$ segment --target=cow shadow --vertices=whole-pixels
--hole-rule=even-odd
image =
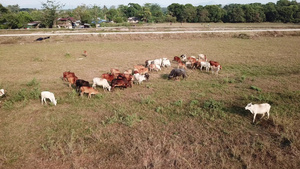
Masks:
[[[169,74],[162,74],[160,75],[162,79],[168,79]]]
[[[245,117],[249,115],[249,112],[246,111],[244,107],[237,105],[233,105],[233,106],[226,108],[226,111],[230,112],[230,113],[239,115]]]

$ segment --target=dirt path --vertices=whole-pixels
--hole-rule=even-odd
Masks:
[[[103,32],[97,33],[89,32],[75,32],[77,33],[71,32],[68,33],[64,32],[60,32],[44,33],[40,33],[22,34],[1,34],[0,37],[6,37],[34,36],[52,36],[77,35],[105,35],[123,35],[142,34],[188,34],[215,33],[238,33],[257,32],[291,32],[300,31],[300,29],[255,29],[253,30],[220,30],[200,31],[176,31],[164,32],[160,31],[156,32]]]

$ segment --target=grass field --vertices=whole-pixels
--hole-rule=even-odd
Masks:
[[[0,88],[6,89],[6,96],[0,99],[0,168],[297,168],[300,164],[299,124],[300,120],[300,57],[299,50],[300,38],[299,34],[285,35],[277,32],[280,36],[247,35],[239,36],[233,35],[183,36],[159,35],[154,38],[146,35],[142,37],[122,36],[107,37],[95,36],[57,36],[43,42],[32,42],[36,37],[10,38],[2,39],[0,46]],[[109,72],[110,68],[117,68],[123,71],[130,69],[137,64],[144,64],[145,60],[165,57],[170,59],[181,54],[197,55],[201,53],[206,54],[209,60],[215,60],[221,63],[223,68],[218,76],[198,70],[188,70],[188,79],[178,81],[166,80],[172,68],[166,68],[158,72],[151,72],[149,81],[124,90],[117,89],[113,92],[104,91],[98,86],[99,94],[91,98],[81,97],[61,79],[63,71],[73,71],[79,78],[92,82],[93,77],[100,77],[102,73]],[[252,123],[253,114],[243,108],[250,102],[257,103],[267,102],[271,104],[270,119],[257,117],[256,122]],[[41,105],[39,95],[44,89],[54,93],[58,101],[57,105]],[[88,57],[81,56],[84,50],[88,51]],[[172,67],[176,67],[176,63],[172,62]]]

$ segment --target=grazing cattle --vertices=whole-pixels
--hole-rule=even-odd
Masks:
[[[202,54],[197,55],[199,56],[199,60],[202,60],[207,61],[207,59],[206,55]]]
[[[75,82],[76,87],[76,91],[79,92],[79,89],[83,86],[85,86],[90,87],[90,86],[89,82],[81,79],[76,80],[76,84]]]
[[[130,83],[130,87],[132,87],[134,78],[133,75],[129,74],[119,74],[117,78],[118,79],[122,79],[124,76],[129,83]]]
[[[181,68],[187,69],[186,65],[183,63],[178,63],[177,67],[178,69]]]
[[[71,77],[67,77],[67,81],[69,82],[69,85],[70,89],[72,84],[75,85],[76,81],[78,78],[79,77],[73,76],[69,76]]]
[[[175,56],[174,57],[173,61],[175,61],[179,63],[181,63],[182,62],[180,58],[181,57]]]
[[[218,62],[214,61],[209,61],[209,62],[211,66],[215,66],[216,67],[220,65],[220,69],[222,69],[222,67]]]
[[[102,78],[93,78],[93,83],[92,87],[96,89],[96,85],[104,87],[103,88],[103,89],[107,89],[109,92],[111,89],[111,87],[106,79]]]
[[[138,69],[137,70],[146,68],[152,63],[150,62],[148,66],[144,67],[146,66],[140,65],[136,65],[135,64],[134,69]]]
[[[263,118],[266,112],[269,120],[269,113],[271,106],[267,103],[259,104],[255,104],[249,103],[245,108],[245,110],[249,110],[253,115],[254,113],[253,124],[255,120],[257,114],[262,114],[262,117],[260,118]]]
[[[203,66],[206,70],[206,72],[209,72],[210,67],[210,63],[208,62],[200,62],[200,70],[202,71]]]
[[[1,98],[4,94],[5,96],[5,90],[4,89],[0,89],[0,96]]]
[[[99,93],[98,90],[94,89],[93,87],[83,86],[81,87],[80,88],[81,93],[80,94],[82,97],[84,93],[88,93],[88,98],[91,98],[91,95],[94,94],[98,94]]]
[[[115,78],[120,74],[120,73],[119,69],[117,69],[111,68],[110,70],[111,74],[113,74]]]
[[[112,80],[111,84],[111,88],[113,91],[115,87],[122,87],[124,88],[131,87],[131,85],[125,77],[119,76],[121,78],[114,79]]]
[[[45,101],[45,104],[47,104],[46,99],[49,99],[56,107],[57,101],[55,98],[54,94],[52,92],[46,91],[42,91],[41,94],[41,101],[42,105]]]
[[[185,69],[173,69],[168,76],[168,79],[175,78],[176,79],[181,76],[184,78],[182,79],[186,78],[187,74],[186,76],[186,72]]]
[[[75,77],[75,73],[74,72],[66,71],[68,72],[63,72],[63,80],[67,81],[67,78],[72,76]]]
[[[114,79],[114,75],[106,73],[102,74],[101,77],[105,79],[109,82],[110,82]]]
[[[149,74],[147,73],[144,75],[142,75],[138,73],[137,73],[135,74],[134,75],[134,82],[138,82],[136,83],[141,84],[143,80],[144,81],[149,79]]]
[[[158,65],[152,63],[151,65],[150,63],[149,69],[150,71],[155,70],[156,71],[160,71],[161,69],[162,68]]]
[[[169,59],[165,58],[163,58],[162,63],[162,65],[160,66],[165,67],[171,67],[171,64]]]
[[[212,75],[213,74],[219,75],[218,74],[218,73],[220,70],[220,65],[216,66],[218,67],[214,66],[211,66]]]

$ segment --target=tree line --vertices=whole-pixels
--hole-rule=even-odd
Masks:
[[[63,10],[64,5],[54,0],[48,0],[42,4],[41,9],[21,8],[17,5],[10,5],[5,7],[0,3],[0,29],[7,29],[26,28],[28,23],[34,21],[40,21],[42,27],[51,28],[59,17],[72,17],[82,22],[91,24],[99,18],[102,18],[115,23],[126,23],[129,17],[137,17],[141,22],[148,23],[176,22],[199,23],[219,22],[230,23],[268,22],[299,23],[300,21],[300,4],[295,0],[279,0],[275,3],[270,2],[266,4],[257,3],[245,4],[231,4],[223,6],[219,5],[194,6],[191,4],[184,4],[173,3],[164,9],[160,5],[156,4],[147,3],[142,6],[136,3],[130,3],[127,5],[119,5],[116,9],[115,5],[109,8],[105,6],[101,7],[96,5],[91,6],[83,5],[78,6],[74,9],[67,10]]]

